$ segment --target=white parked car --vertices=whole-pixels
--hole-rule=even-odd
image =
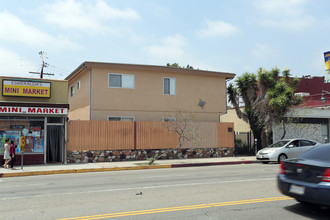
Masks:
[[[301,154],[321,144],[315,141],[304,139],[283,139],[269,146],[258,151],[256,155],[256,159],[263,162],[264,163],[272,162],[276,162],[280,163],[284,159],[297,157]]]

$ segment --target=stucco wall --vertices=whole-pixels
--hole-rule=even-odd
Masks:
[[[238,132],[249,132],[251,130],[249,124],[243,120],[238,118],[237,114],[236,113],[235,109],[228,109],[226,114],[221,115],[220,118],[220,122],[232,122],[234,123],[235,131]]]
[[[211,121],[215,122],[219,121],[219,113],[226,112],[226,81],[225,77],[210,75],[188,74],[150,71],[117,69],[97,68],[92,68],[91,120],[107,120],[107,116],[134,116],[136,121],[157,121],[162,120],[164,116],[174,115],[179,110],[183,110],[195,113],[200,121]],[[88,86],[89,80],[89,70],[86,69],[74,78],[70,80],[69,89],[72,84],[80,80],[82,85],[81,91],[76,91],[75,97],[69,97],[70,103],[70,111],[69,118],[73,120],[86,120],[85,116],[88,115],[84,111],[88,109],[89,93],[84,89]],[[109,77],[109,73],[131,74],[135,75],[135,89],[115,88],[109,88],[108,83]],[[176,78],[176,95],[163,95],[163,77]],[[201,98],[206,103],[203,109],[198,104]]]
[[[109,115],[110,116],[122,116],[133,117],[137,121],[159,121],[163,120],[164,117],[175,117],[175,115],[179,112],[152,111],[154,110],[144,111],[133,111],[135,110],[129,111],[124,111],[115,110],[117,111],[107,110],[93,110],[92,112],[92,116],[93,120],[107,120]],[[217,122],[218,117],[218,113],[193,113],[194,119],[194,120],[198,121],[209,122]]]
[[[43,98],[25,97],[21,97],[13,96],[15,97],[4,96],[0,96],[0,102],[22,102],[20,103],[29,102],[34,102],[39,103],[37,102],[56,104],[68,104],[68,94],[67,96],[68,88],[68,81],[66,80],[56,80],[44,79],[26,78],[14,77],[16,78],[10,77],[0,76],[0,87],[2,90],[2,81],[3,79],[12,80],[26,80],[24,81],[35,80],[45,82],[50,82],[51,84],[51,97],[49,98]]]
[[[322,143],[321,124],[287,124],[286,127],[286,132],[285,139],[296,138],[302,138],[314,140],[319,142]],[[279,141],[280,140],[282,135],[283,135],[283,130],[282,126],[276,125],[278,126],[273,126],[273,142]]]
[[[82,72],[84,73],[78,75],[71,80],[70,79],[68,90],[68,98],[70,103],[70,107],[69,116],[70,120],[89,120],[90,118],[90,107],[89,103],[90,97],[90,73],[89,69],[87,69]],[[71,97],[70,90],[70,89],[73,84],[75,87],[75,95]],[[78,85],[78,80],[80,83],[80,88],[79,91],[77,87]]]

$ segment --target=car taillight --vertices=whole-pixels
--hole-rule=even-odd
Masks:
[[[285,174],[284,166],[284,162],[281,162],[280,165],[280,174]]]
[[[324,182],[330,182],[330,169],[326,169],[326,170],[323,175],[322,180]]]

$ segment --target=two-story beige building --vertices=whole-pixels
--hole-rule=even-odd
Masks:
[[[161,66],[92,62],[84,62],[69,75],[65,79],[69,81],[69,101],[70,105],[69,120],[95,120],[128,121],[160,121],[175,120],[174,116],[179,111],[193,112],[196,116],[198,121],[215,122],[219,122],[219,115],[226,112],[226,80],[234,78],[235,74],[229,73]]]

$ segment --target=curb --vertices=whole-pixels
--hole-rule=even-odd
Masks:
[[[260,161],[233,161],[231,162],[221,162],[199,163],[195,163],[179,164],[165,165],[143,166],[126,167],[104,168],[99,168],[77,169],[58,170],[40,171],[31,171],[23,172],[25,171],[14,173],[0,173],[0,178],[29,176],[44,175],[59,174],[78,173],[95,172],[114,171],[131,170],[152,169],[173,168],[191,167],[204,166],[226,165],[244,164],[248,164],[257,163]]]

